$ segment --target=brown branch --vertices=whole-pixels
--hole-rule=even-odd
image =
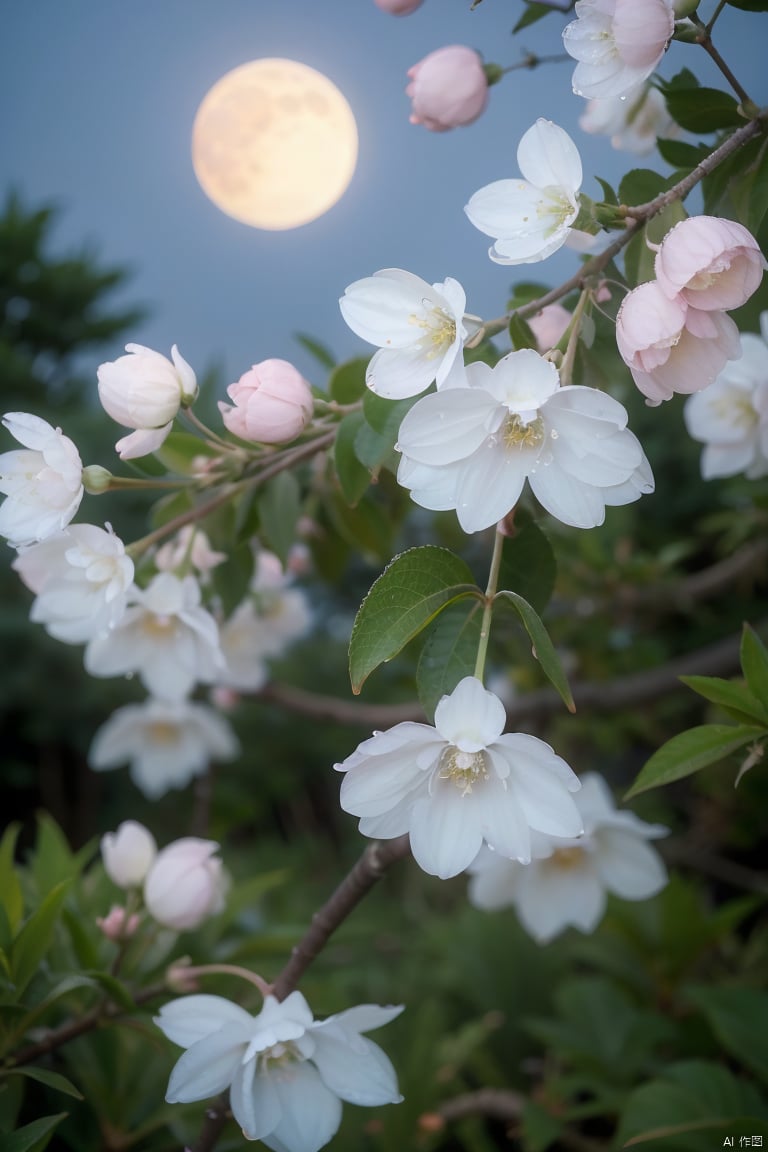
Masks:
[[[617,596],[622,605],[636,606],[655,603],[660,611],[666,612],[689,608],[700,601],[716,596],[741,580],[765,568],[765,562],[768,555],[768,539],[761,539],[743,545],[730,556],[702,570],[676,582],[671,582],[667,585],[631,586],[618,590]]]
[[[44,1038],[9,1056],[13,1067],[29,1063],[51,1052],[71,1040],[83,1035],[104,1023],[114,1022],[128,1013],[112,1001],[106,1000],[83,1015],[71,1018],[56,1028],[50,1030]],[[136,1005],[141,1005],[168,992],[168,986],[163,982],[139,990],[132,996]]]
[[[464,1094],[442,1103],[435,1109],[435,1113],[445,1121],[453,1121],[469,1116],[485,1116],[515,1124],[521,1120],[525,1103],[525,1097],[511,1090],[486,1088]],[[577,1152],[604,1152],[606,1145],[567,1128],[558,1133],[558,1143]]]

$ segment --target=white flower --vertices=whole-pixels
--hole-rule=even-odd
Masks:
[[[28,588],[37,594],[30,613],[31,621],[43,624],[50,635],[66,643],[84,643],[101,631],[113,627],[122,616],[134,573],[133,561],[125,554],[124,544],[114,533],[92,525],[78,524],[21,551],[12,565]]]
[[[579,192],[582,181],[582,166],[578,151],[567,132],[550,121],[540,118],[521,138],[517,152],[518,165],[524,179],[503,179],[483,187],[472,196],[464,209],[471,223],[483,233],[496,239],[489,252],[490,258],[499,264],[512,265],[542,261],[565,243],[579,210]]]
[[[684,416],[687,429],[691,437],[705,444],[701,460],[702,476],[707,479],[744,473],[750,480],[768,475],[768,312],[761,315],[763,339],[751,333],[745,333],[740,336],[742,359],[727,363],[715,381],[705,390],[690,397],[685,403]]]
[[[150,699],[140,704],[130,704],[117,709],[95,735],[89,751],[89,765],[96,771],[113,769],[127,762],[131,764],[131,776],[135,784],[149,799],[157,799],[170,789],[184,787],[196,776],[203,774],[211,761],[232,760],[239,752],[238,742],[228,722],[214,710],[205,705],[186,701],[169,702]]]
[[[663,56],[674,29],[674,16],[672,0],[577,0],[575,7],[577,19],[566,26],[562,35],[566,51],[579,62],[573,76],[574,94],[590,98],[606,99],[631,95],[634,89],[649,77]]]
[[[121,459],[131,459],[156,451],[167,437],[180,407],[194,402],[198,389],[194,371],[179,353],[175,344],[172,349],[172,362],[161,354],[138,344],[126,344],[127,355],[99,366],[97,374],[99,398],[107,413],[118,423],[136,431],[115,444]]]
[[[452,369],[461,365],[461,348],[469,333],[464,321],[466,298],[463,288],[452,277],[433,285],[406,271],[398,269],[384,269],[351,284],[340,301],[343,318],[356,334],[381,349],[371,359],[366,374],[366,383],[371,390],[386,398],[399,399],[420,394],[434,381],[439,389],[450,382]]]
[[[586,132],[610,136],[612,148],[640,155],[648,154],[655,148],[658,137],[669,138],[678,135],[680,130],[668,112],[663,95],[657,88],[646,84],[624,97],[590,100],[579,119],[579,126]]]
[[[630,901],[646,899],[662,890],[668,879],[661,857],[646,841],[667,834],[664,826],[647,824],[629,812],[617,811],[605,780],[591,772],[582,777],[582,787],[575,800],[584,822],[584,835],[564,843],[545,836],[534,837],[532,862],[524,865],[505,859],[495,852],[483,850],[470,867],[469,900],[477,907],[490,910],[513,905],[525,929],[540,943],[548,942],[570,925],[584,932],[592,932],[604,914],[607,891]]]
[[[3,418],[3,424],[24,449],[0,454],[0,492],[7,497],[0,509],[0,535],[5,536],[11,546],[18,548],[41,541],[66,527],[77,512],[83,495],[82,462],[75,444],[59,430],[37,416],[25,413],[7,413]]]
[[[229,1088],[232,1113],[248,1140],[260,1140],[275,1152],[318,1152],[337,1132],[341,1119],[341,1101],[369,1107],[401,1102],[393,1066],[380,1047],[360,1034],[391,1022],[403,1009],[399,1006],[361,1005],[317,1022],[302,994],[295,990],[281,1002],[271,996],[265,997],[263,1008],[256,1016],[222,997],[202,994],[180,998],[164,1006],[154,1021],[170,1040],[186,1049],[171,1073],[166,1101],[185,1103],[209,1098]]]
[[[175,931],[186,931],[198,927],[205,919],[222,911],[224,907],[224,896],[227,880],[223,872],[221,860],[214,855],[219,846],[216,842],[192,837],[186,837],[173,842],[157,854],[144,880],[143,895],[146,909],[156,922]]]
[[[470,364],[466,371],[469,386],[423,397],[407,414],[401,426],[396,447],[402,454],[397,481],[409,489],[416,504],[435,510],[455,509],[464,532],[476,532],[499,522],[518,501],[526,478],[539,502],[556,518],[573,526],[587,528],[603,524],[606,506],[624,505],[653,490],[653,476],[639,442],[627,426],[627,413],[617,401],[596,389],[580,386],[560,387],[556,368],[531,349],[508,353],[493,369],[482,363]]]
[[[502,855],[524,861],[529,860],[531,828],[564,838],[579,835],[582,821],[570,793],[579,787],[578,780],[566,763],[543,741],[522,733],[503,734],[506,716],[502,702],[473,677],[466,677],[437,706],[434,725],[404,722],[363,742],[337,769],[346,773],[341,788],[341,808],[361,818],[359,828],[364,835],[386,839],[409,833],[414,859],[427,872],[445,879],[458,874],[472,862],[484,841]]]
[[[169,572],[160,572],[145,590],[134,587],[131,596],[132,601],[115,627],[93,637],[85,651],[85,668],[91,675],[103,677],[138,673],[147,691],[162,700],[178,701],[187,696],[196,683],[213,683],[224,668],[224,660],[219,646],[218,631],[215,620],[200,604],[200,587],[191,575],[181,580]]]
[[[121,823],[116,832],[105,834],[101,840],[101,854],[105,870],[113,883],[124,889],[131,889],[141,885],[157,853],[157,846],[154,838],[147,828],[136,821],[129,820]]]

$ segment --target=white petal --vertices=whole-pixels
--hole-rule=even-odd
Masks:
[[[401,350],[381,349],[376,352],[369,363],[366,373],[366,385],[375,393],[386,399],[402,399],[417,395],[426,390],[435,379],[436,362],[425,355],[419,346],[413,344]]]
[[[114,446],[121,460],[127,460],[142,457],[156,451],[163,443],[171,431],[173,420],[162,427],[157,429],[139,429],[120,439]]]
[[[461,464],[456,480],[457,514],[459,522],[465,532],[473,533],[495,525],[506,516],[518,500],[530,468],[535,462],[539,449],[507,449],[502,442],[490,438],[474,454]]]
[[[293,1064],[279,1077],[273,1078],[282,1113],[279,1123],[267,1137],[263,1138],[265,1145],[281,1152],[317,1152],[332,1139],[340,1126],[342,1111],[341,1100],[324,1085],[316,1068],[308,1062]]]
[[[363,339],[377,346],[392,349],[408,347],[418,336],[419,329],[414,326],[410,316],[422,313],[425,299],[431,304],[434,300],[434,290],[427,282],[412,274],[400,269],[385,269],[351,284],[339,302],[343,317],[351,329]]]
[[[482,843],[482,833],[471,793],[465,794],[450,781],[435,779],[432,796],[420,799],[414,806],[411,817],[410,837],[412,853],[418,865],[428,873],[446,879],[456,875],[465,869],[477,854]]]
[[[573,198],[578,192],[582,182],[582,166],[579,152],[569,135],[562,128],[541,117],[522,137],[517,152],[518,165],[524,177],[538,188],[560,187]]]
[[[398,1103],[403,1099],[398,1091],[396,1074],[392,1063],[379,1046],[367,1039],[359,1036],[354,1046],[347,1043],[342,1035],[334,1035],[332,1030],[317,1029],[313,1033],[317,1048],[312,1058],[326,1086],[339,1098],[350,1103],[363,1106],[376,1106],[388,1103]]]
[[[524,180],[507,179],[494,182],[478,190],[470,199],[464,210],[473,225],[485,234],[495,238],[508,237],[519,234],[528,235],[535,226],[542,201],[541,191]]]
[[[423,398],[415,404],[405,416],[398,434],[398,450],[411,459],[421,464],[440,466],[463,460],[480,447],[490,434],[496,431],[506,415],[502,405],[485,390],[473,388],[452,388]]]
[[[217,1031],[228,1023],[241,1025],[245,1028],[253,1025],[253,1017],[238,1005],[220,996],[201,994],[185,996],[172,1001],[162,1007],[154,1022],[172,1042],[186,1048]]]
[[[229,1086],[241,1063],[248,1037],[245,1029],[237,1024],[227,1024],[219,1031],[198,1041],[183,1053],[171,1072],[166,1098],[168,1103],[186,1103],[208,1098],[221,1092]]]
[[[268,1073],[256,1074],[257,1064],[255,1059],[251,1059],[239,1068],[233,1079],[230,1091],[230,1105],[235,1119],[249,1140],[261,1140],[275,1130],[281,1119],[281,1105],[273,1082]]]
[[[363,1004],[343,1011],[329,1018],[325,1021],[315,1022],[314,1028],[323,1028],[332,1022],[348,1031],[363,1033],[382,1027],[403,1013],[404,1005],[391,1005],[383,1006],[371,1004]]]
[[[52,439],[56,434],[56,430],[47,422],[41,418],[31,414],[22,412],[13,412],[4,415],[2,423],[16,440],[27,448],[36,451],[42,451],[49,446]]]
[[[598,847],[596,862],[603,882],[608,890],[626,900],[640,900],[655,895],[667,884],[667,872],[658,852],[643,840],[636,836],[618,829],[606,828],[597,830],[595,837]]]
[[[584,864],[565,868],[554,865],[549,861],[535,862],[527,866],[519,886],[516,904],[519,917],[526,930],[540,943],[548,942],[571,924],[586,932],[593,931],[605,909],[605,895],[592,867],[591,861],[585,855]]]
[[[491,744],[502,733],[506,720],[506,712],[502,703],[494,694],[485,689],[481,681],[472,675],[462,679],[451,694],[442,697],[435,710],[435,727],[444,740],[466,752],[477,752]]]
[[[569,476],[553,463],[531,473],[528,478],[532,491],[543,507],[559,520],[574,527],[589,528],[601,525],[605,518],[605,502],[599,489]]]

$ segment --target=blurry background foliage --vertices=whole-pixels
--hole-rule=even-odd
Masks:
[[[768,785],[760,765],[734,786],[739,756],[633,803],[640,816],[669,824],[673,834],[661,847],[676,871],[667,890],[643,904],[610,903],[606,919],[592,937],[570,932],[543,950],[523,935],[511,911],[486,915],[467,906],[465,879],[441,883],[408,864],[395,868],[347,922],[301,984],[318,1017],[366,1000],[407,1004],[404,1016],[376,1036],[397,1067],[405,1103],[375,1112],[346,1107],[337,1152],[489,1152],[502,1148],[597,1152],[655,1132],[649,1147],[692,1150],[721,1146],[723,1135],[768,1135],[768,925],[763,914],[768,886],[762,844]],[[98,836],[129,816],[149,824],[161,844],[199,829],[201,790],[192,788],[149,805],[122,771],[95,776],[85,762],[92,734],[114,708],[142,695],[137,685],[85,676],[80,649],[59,644],[26,620],[31,597],[6,565],[0,566],[0,714],[2,718],[4,817],[20,821],[16,868],[11,830],[0,853],[0,945],[9,961],[2,975],[2,1041],[5,1051],[109,1000],[115,1020],[45,1056],[28,1072],[0,1076],[0,1132],[23,1126],[2,1148],[163,1152],[194,1141],[204,1106],[166,1106],[161,1094],[176,1056],[148,1018],[167,993],[128,1019],[132,990],[159,982],[171,957],[240,962],[272,978],[310,918],[363,847],[353,821],[338,809],[338,778],[331,770],[371,728],[297,719],[269,695],[242,703],[232,717],[244,749],[237,763],[218,770],[207,835],[218,839],[234,883],[225,915],[180,940],[164,930],[128,954],[118,975],[107,975],[115,951],[94,926],[119,896],[97,861]],[[680,396],[659,411],[646,408],[617,358],[612,321],[594,310],[591,346],[580,348],[576,383],[612,383],[654,467],[658,491],[634,505],[609,510],[604,528],[580,533],[544,518],[531,500],[518,520],[525,561],[515,572],[544,618],[574,684],[602,685],[574,715],[549,705],[520,726],[550,742],[578,771],[599,770],[621,795],[658,745],[689,726],[727,717],[660,669],[690,651],[725,641],[717,676],[738,676],[738,635],[746,619],[765,637],[767,480],[700,482],[699,449],[684,432]],[[84,352],[116,359],[140,311],[113,311],[108,297],[126,273],[100,269],[96,254],[53,255],[51,208],[33,209],[11,196],[0,220],[0,382],[4,411],[33,411],[63,428],[88,462],[113,467],[116,430],[97,405],[95,381],[77,374]],[[412,513],[390,470],[396,426],[369,400],[337,451],[337,472],[305,470],[301,492],[318,529],[307,538],[315,569],[303,579],[315,611],[315,631],[274,668],[274,680],[350,701],[346,650],[355,611],[387,559],[405,548],[434,542],[461,553],[483,586],[489,551],[485,537],[463,537],[452,514]],[[514,612],[496,613],[489,662],[493,687],[514,701],[547,685]],[[362,702],[413,702],[417,663],[435,642],[440,620],[365,683]],[[126,541],[144,531],[149,500],[86,496],[79,520],[110,521]],[[330,374],[331,393],[346,403],[363,393],[364,358],[339,367],[313,338],[305,339]],[[237,510],[243,545],[259,526],[264,543],[284,555],[287,545],[267,504]],[[222,593],[247,579],[246,546],[219,579]],[[765,284],[737,319],[753,332],[768,301]],[[702,584],[699,574],[738,554],[746,559],[730,577]],[[209,372],[201,405],[211,413],[226,384]],[[216,977],[204,989],[239,999],[244,986]],[[736,192],[722,181],[705,192],[714,211]],[[232,519],[205,524],[215,546],[228,538]],[[471,1114],[479,1090],[497,1091],[483,1116]],[[500,352],[487,344],[475,354],[493,362]],[[229,1129],[219,1148],[243,1146]],[[763,218],[756,223],[764,250],[768,241]]]

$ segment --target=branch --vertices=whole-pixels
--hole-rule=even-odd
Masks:
[[[483,324],[478,335],[471,343],[475,344],[484,338],[503,331],[514,314],[522,319],[533,316],[544,307],[561,299],[571,291],[583,288],[586,281],[602,272],[630,241],[639,227],[676,200],[685,198],[692,189],[724,160],[764,130],[763,114],[738,129],[686,176],[670,189],[642,205],[624,208],[627,224],[624,232],[601,252],[583,264],[577,273],[555,288],[533,301],[512,312]]]
[[[485,1116],[504,1121],[518,1123],[521,1119],[526,1099],[520,1094],[511,1090],[486,1088],[464,1094],[442,1103],[435,1110],[437,1116],[446,1121],[458,1120],[468,1116]],[[594,1140],[570,1129],[562,1129],[557,1137],[559,1143],[575,1152],[604,1152],[606,1146],[603,1142]]]

